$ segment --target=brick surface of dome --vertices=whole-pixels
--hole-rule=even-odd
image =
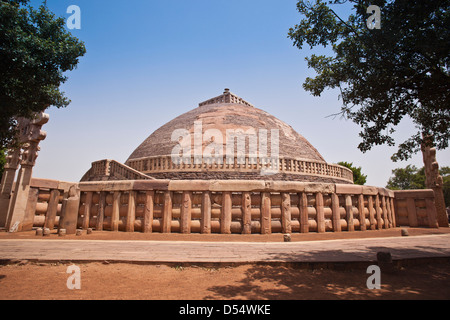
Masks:
[[[134,150],[125,163],[129,167],[157,179],[217,179],[284,180],[352,183],[351,171],[337,165],[328,164],[318,151],[300,134],[287,124],[230,92],[227,88],[223,94],[203,102],[196,108],[177,117],[156,130]],[[175,149],[187,147],[193,157],[189,163],[175,163],[173,157]],[[220,154],[212,161],[202,156],[211,144],[220,145]],[[230,133],[235,134],[244,134],[244,151],[238,154],[238,138],[228,139]],[[176,133],[181,131],[189,137],[182,142]],[[233,155],[228,151],[230,140]]]
[[[220,103],[205,104],[179,116],[158,129],[147,138],[130,156],[127,162],[131,160],[146,157],[171,155],[172,150],[178,143],[178,141],[171,141],[171,137],[174,130],[179,129],[185,129],[194,134],[194,121],[201,121],[202,125],[203,133],[209,129],[219,129],[222,133],[223,137],[226,137],[226,130],[240,130],[247,132],[253,129],[257,135],[260,129],[264,129],[268,130],[268,151],[270,151],[270,130],[279,129],[279,157],[285,157],[321,161],[326,162],[318,151],[301,135],[290,126],[266,112],[260,109],[244,104],[218,102]],[[203,140],[203,149],[209,142]],[[226,141],[223,141],[224,149]]]

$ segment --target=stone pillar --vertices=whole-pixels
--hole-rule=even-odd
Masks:
[[[93,195],[93,192],[86,192],[85,197],[83,215],[82,225],[81,228],[85,230],[86,230],[89,228],[90,222],[91,211]]]
[[[96,230],[99,231],[103,231],[104,217],[105,217],[106,199],[107,193],[105,192],[100,192],[99,197],[98,211],[97,215]]]
[[[29,196],[27,202],[27,206],[22,223],[22,231],[31,231],[33,227],[36,208],[37,206],[39,193],[39,189],[37,188],[30,188],[29,192]]]
[[[22,224],[27,204],[30,185],[31,180],[32,176],[32,170],[34,162],[30,163],[27,159],[22,160],[15,186],[14,194],[11,200],[6,223],[6,227],[10,232],[22,231]],[[34,142],[27,147],[23,155],[29,155],[33,152],[37,157],[38,144]]]
[[[125,231],[128,232],[134,232],[134,226],[136,218],[135,212],[136,210],[136,191],[130,191],[128,197],[128,207],[126,220]]]
[[[299,202],[300,222],[300,232],[303,233],[307,233],[309,232],[308,213],[308,201],[306,192],[302,192],[298,194],[299,198]]]
[[[21,155],[20,167],[15,187],[14,193],[10,202],[8,208],[5,226],[8,230],[14,232],[22,230],[22,223],[24,218],[28,200],[30,184],[32,176],[32,169],[35,164],[39,149],[39,142],[45,139],[46,133],[41,130],[42,126],[49,121],[49,116],[42,112],[35,115],[35,119],[18,118],[18,124],[19,136],[18,141],[22,144],[23,152]],[[4,188],[2,182],[2,195],[4,189],[5,195],[8,190],[8,185],[11,181],[12,169],[6,177]],[[13,152],[15,158],[20,150]]]
[[[192,209],[192,193],[188,191],[184,191],[182,195],[182,203],[180,213],[181,215],[180,232],[184,234],[190,234],[191,232]]]
[[[119,231],[120,208],[120,202],[121,192],[116,190],[113,194],[112,214],[111,219],[111,225],[110,230],[115,232]]]
[[[269,192],[262,192],[261,195],[260,219],[261,227],[261,234],[271,234],[271,196]]]
[[[360,230],[362,231],[366,231],[366,219],[364,207],[364,198],[363,194],[359,194],[361,195],[358,195],[358,208],[360,223]]]
[[[0,186],[0,227],[5,227],[7,219],[11,197],[13,189],[13,185],[16,173],[19,166],[21,152],[20,148],[15,150],[8,150],[6,157],[6,162]]]
[[[68,198],[63,200],[63,205],[61,206],[65,209],[61,212],[60,222],[59,220],[58,230],[62,229],[66,229],[66,234],[70,235],[72,234],[76,234],[78,219],[80,203],[80,191],[78,185],[74,185],[69,188]]]
[[[439,227],[449,227],[448,219],[447,219],[445,203],[443,191],[443,178],[439,174],[439,166],[436,160],[436,148],[432,148],[424,143],[422,146],[423,162],[424,162],[426,181],[426,187],[433,190],[435,195],[435,201],[437,217]]]
[[[376,230],[377,228],[377,220],[375,216],[376,214],[376,212],[374,208],[373,197],[374,196],[370,195],[368,197],[368,209],[369,213],[370,229],[372,230]]]
[[[331,203],[332,209],[332,217],[333,231],[336,232],[340,232],[342,231],[341,224],[340,212],[339,197],[337,194],[333,193],[331,195],[332,205]]]
[[[281,205],[281,211],[282,229],[282,233],[286,233],[289,234],[292,232],[291,221],[291,201],[290,194],[288,193],[281,193],[282,202]]]
[[[319,193],[316,193],[316,212],[317,228],[317,232],[319,233],[323,233],[326,231],[325,227],[324,210],[324,206],[323,195],[321,192],[317,192]]]
[[[222,207],[220,219],[220,233],[223,234],[230,234],[231,232],[232,210],[232,205],[231,192],[223,192],[222,195]]]
[[[48,204],[48,208],[45,220],[44,227],[44,228],[48,228],[52,231],[54,229],[58,206],[60,194],[59,190],[55,189],[50,192],[50,198]]]
[[[144,218],[142,232],[145,233],[152,233],[153,231],[154,208],[154,191],[152,190],[150,191],[146,191],[145,197],[146,199],[144,210]]]
[[[375,197],[375,208],[377,224],[377,229],[380,230],[383,228],[383,221],[381,215],[382,214],[380,204],[380,197],[378,193]]]
[[[243,192],[242,195],[242,217],[243,225],[242,234],[251,234],[251,196],[250,192]]]
[[[201,233],[204,234],[210,234],[211,232],[211,195],[209,191],[204,191],[202,195],[201,216]]]
[[[172,198],[173,196],[171,192],[169,191],[165,191],[164,195],[164,199],[163,214],[161,224],[161,232],[164,233],[171,233],[172,213],[172,208],[173,202]]]
[[[354,231],[353,214],[352,196],[350,195],[345,195],[345,205],[346,213],[347,227],[347,231]]]

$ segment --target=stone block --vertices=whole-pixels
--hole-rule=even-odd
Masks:
[[[275,181],[271,182],[271,188],[267,188],[266,190],[268,191],[287,192],[301,192],[305,191],[305,183],[303,182],[289,181]]]
[[[317,193],[321,193],[328,194],[335,193],[335,184],[325,183],[305,183],[305,192]]]
[[[378,194],[378,189],[377,187],[369,186],[362,186],[362,192],[365,196],[366,195],[374,196]]]
[[[80,189],[81,192],[89,192],[112,191],[128,191],[133,190],[133,181],[129,180],[131,181],[109,181],[87,182],[80,182],[78,185]]]
[[[70,188],[71,187],[75,184],[73,182],[59,181],[58,185],[58,189],[63,191],[64,192],[68,192]]]
[[[339,194],[349,194],[358,195],[362,193],[363,191],[363,186],[359,185],[341,184],[336,184],[336,193]]]
[[[78,185],[73,185],[69,191],[69,198],[63,200],[63,205],[64,209],[61,213],[61,216],[59,222],[59,226],[58,224],[59,229],[66,229],[66,234],[75,234],[77,226],[80,202],[79,195],[79,191],[77,188]]]
[[[378,188],[379,195],[382,196],[389,196],[389,193],[387,189],[383,188]]]
[[[424,198],[434,198],[434,191],[431,189],[424,189],[422,190],[402,190],[394,191],[395,197],[396,198],[417,198],[415,199]]]
[[[386,251],[387,252],[383,251],[381,252],[377,252],[377,263],[381,270],[381,272],[392,273],[395,271],[394,262],[393,264],[391,253]]]
[[[235,192],[256,191],[260,191],[265,190],[265,181],[237,180],[211,180],[209,191],[224,192]]]
[[[58,189],[59,181],[55,180],[45,179],[32,178],[30,183],[30,187],[36,188],[53,189]]]
[[[168,186],[168,190],[173,191],[208,191],[210,186],[210,181],[206,180],[173,180],[169,182]]]
[[[384,189],[388,192],[388,196],[391,198],[394,198],[395,196],[395,192],[394,191],[389,189]]]
[[[133,190],[138,191],[163,190],[162,191],[170,190],[169,189],[169,184],[170,180],[157,180],[159,181],[153,180],[137,180],[133,182]]]

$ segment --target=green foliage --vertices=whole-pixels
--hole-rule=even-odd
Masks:
[[[339,165],[346,167],[352,170],[353,174],[353,176],[354,184],[363,185],[366,183],[367,175],[362,174],[361,170],[363,169],[361,167],[357,167],[359,168],[353,166],[353,163],[343,162],[338,162]]]
[[[416,166],[412,165],[407,165],[406,168],[399,168],[392,170],[393,177],[389,178],[388,182],[386,187],[392,190],[400,190],[421,189],[425,189],[425,176],[423,168],[419,170]]]
[[[84,44],[68,32],[63,18],[58,18],[43,5],[36,10],[27,5],[30,0],[0,0],[0,147],[4,147],[13,142],[15,135],[14,129],[16,117],[25,117],[30,118],[33,113],[43,111],[51,106],[65,107],[71,102],[58,87],[68,79],[63,73],[72,70],[77,66],[79,57],[84,55],[86,51]]]
[[[407,165],[406,168],[399,168],[392,170],[393,176],[389,178],[386,188],[393,190],[425,189],[426,188],[424,167],[419,169],[413,165]],[[443,190],[445,202],[447,206],[450,205],[450,167],[443,167],[438,170],[443,179]]]
[[[425,143],[434,145],[438,149],[446,149],[450,136],[450,9],[450,0],[425,1],[417,0],[398,0],[394,1],[378,0],[340,0],[328,1],[316,0],[311,5],[309,1],[298,1],[297,8],[303,17],[299,24],[289,30],[288,36],[298,48],[302,49],[305,44],[312,48],[318,46],[328,46],[333,50],[334,56],[314,55],[306,59],[309,68],[313,68],[317,73],[316,78],[307,77],[302,87],[317,97],[327,88],[339,88],[341,93],[342,106],[339,114],[352,120],[361,127],[360,136],[362,140],[358,147],[364,153],[376,145],[386,144],[394,147],[395,142],[392,136],[396,127],[405,116],[411,118],[417,129],[407,140],[399,144],[397,152],[392,156],[392,160],[406,160],[419,151],[425,136],[432,136],[435,140]],[[368,5],[378,5],[381,10],[381,29],[370,30],[365,23],[369,16],[366,12]],[[350,14],[345,20],[338,16],[333,8],[351,7]]]

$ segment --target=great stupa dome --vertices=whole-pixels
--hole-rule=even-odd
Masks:
[[[230,92],[228,88],[222,95],[200,103],[198,107],[179,116],[156,130],[134,150],[124,164],[140,172],[157,179],[227,179],[286,180],[320,182],[352,183],[352,174],[349,169],[333,164],[328,164],[317,150],[300,134],[287,124]],[[239,146],[239,133],[242,140]],[[206,157],[205,152],[213,157]]]

